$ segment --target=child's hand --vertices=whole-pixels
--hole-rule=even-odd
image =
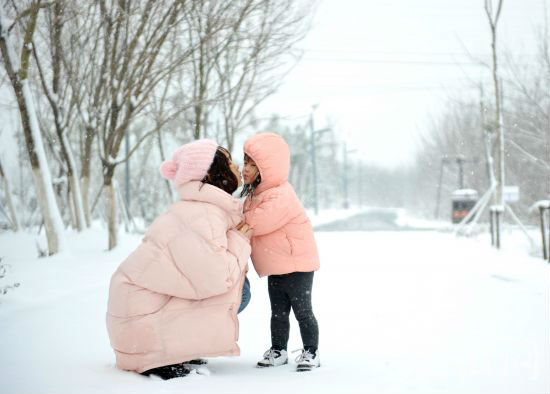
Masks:
[[[250,228],[248,224],[247,224],[243,221],[236,226],[237,230],[241,232],[244,236],[250,240],[251,239],[253,230]]]

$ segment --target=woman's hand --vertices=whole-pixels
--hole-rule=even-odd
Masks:
[[[250,240],[251,239],[253,230],[250,228],[248,224],[243,221],[236,226],[236,229],[241,232],[244,236]]]

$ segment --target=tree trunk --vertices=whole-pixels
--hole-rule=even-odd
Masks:
[[[497,187],[494,201],[496,205],[504,205],[503,197],[504,181],[504,135],[501,102],[502,96],[498,69],[497,46],[497,27],[502,7],[503,0],[498,0],[496,15],[492,16],[492,7],[490,3],[491,0],[486,0],[485,7],[491,30],[492,69],[492,74],[494,87],[495,101],[495,111],[496,141],[496,175]]]
[[[77,231],[81,231],[78,228],[77,220],[75,216],[75,210],[74,201],[72,200],[72,196],[71,185],[69,184],[67,188],[66,195],[66,208],[68,211],[69,221],[74,229],[77,229]]]
[[[111,165],[104,165],[104,186],[106,194],[107,206],[108,239],[108,250],[111,250],[117,246],[118,241],[117,210],[115,186],[113,180],[115,166]]]
[[[39,205],[43,218],[48,246],[48,254],[51,255],[55,254],[63,250],[62,243],[59,238],[59,231],[57,231],[56,227],[53,223],[52,216],[52,211],[56,209],[49,209],[53,207],[49,203],[48,194],[51,194],[46,189],[47,187],[42,180],[42,173],[41,169],[33,166],[32,171],[36,192],[37,201]],[[51,190],[52,198],[53,196],[53,190]],[[59,214],[58,210],[57,214]]]
[[[87,226],[83,209],[83,204],[82,197],[80,193],[80,185],[79,181],[76,176],[73,172],[69,178],[70,186],[70,195],[72,198],[72,204],[74,207],[76,226],[77,231],[81,231],[83,229]]]
[[[66,137],[65,132],[61,136],[61,142],[64,146],[64,148],[68,170],[68,181],[70,184],[70,191],[73,203],[77,230],[81,231],[84,227],[88,227],[85,217],[83,201],[79,180],[77,174],[76,165],[72,151]]]
[[[194,106],[195,116],[194,120],[194,124],[193,135],[195,140],[200,139],[201,135],[201,126],[203,105],[202,101]]]
[[[108,206],[108,224],[109,240],[108,249],[111,250],[116,247],[118,242],[117,235],[118,228],[117,223],[117,216],[116,193],[114,184],[113,184],[112,179],[109,184],[106,185],[106,189]]]
[[[41,135],[30,91],[26,81],[22,81],[22,93],[25,103],[24,107],[20,107],[21,116],[26,137],[29,156],[31,159],[32,170],[39,204],[43,214],[48,242],[48,249],[50,255],[57,253],[65,249],[64,231],[63,223],[59,209],[56,200],[51,180],[51,176],[44,149]],[[32,165],[34,163],[39,165]]]
[[[86,223],[88,229],[91,225],[91,210],[89,204],[89,197],[90,175],[90,166],[92,147],[94,136],[95,135],[94,130],[90,127],[86,127],[84,147],[84,151],[82,157],[82,187],[81,191],[83,207]]]
[[[83,207],[85,215],[86,225],[89,228],[91,225],[91,219],[89,203],[89,177],[85,176],[87,177],[82,177],[81,181],[82,189],[82,197]]]
[[[54,94],[54,97],[50,94],[45,77],[41,71],[40,63],[36,51],[33,52],[35,56],[43,86],[44,91],[50,103],[54,117],[55,128],[61,149],[61,155],[67,168],[67,177],[69,194],[68,199],[72,201],[72,217],[74,217],[75,228],[80,232],[86,225],[81,192],[76,165],[71,147],[66,134],[66,126],[63,126],[63,111],[60,111],[59,102],[61,74],[61,46],[61,37],[63,25],[63,19],[64,7],[63,0],[58,0],[54,2],[52,17],[52,49],[51,53],[52,59],[52,74],[51,90]]]
[[[162,137],[161,133],[160,128],[157,128],[157,140],[160,154],[161,158],[161,162],[165,161],[167,159],[166,158],[162,141]],[[172,188],[169,181],[167,179],[163,179],[166,186],[170,199],[169,203],[171,204],[175,200],[175,196]]]
[[[491,155],[491,144],[489,132],[485,128],[485,123],[483,95],[483,90],[481,86],[480,91],[480,114],[481,128],[482,138],[485,150],[486,161],[487,169],[487,177],[491,188],[496,182],[494,171],[494,165],[493,158]]]
[[[26,79],[28,64],[22,64],[20,69],[15,67],[13,62],[18,60],[10,41],[5,24],[3,6],[0,6],[0,47],[5,67],[17,100],[28,154],[30,159],[37,198],[44,220],[48,245],[48,250],[50,255],[61,252],[65,247],[63,222],[54,195],[49,167],[47,162],[40,129],[34,106],[33,99]],[[27,45],[23,45],[27,51]]]
[[[12,225],[14,232],[19,231],[19,224],[18,219],[12,200],[9,182],[3,171],[2,166],[0,162],[0,177],[2,177],[4,186],[6,202],[7,202],[8,208],[10,214]]]

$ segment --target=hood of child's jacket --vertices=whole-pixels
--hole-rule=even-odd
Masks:
[[[261,182],[256,191],[260,192],[264,190],[278,186],[287,181],[290,167],[290,153],[288,145],[282,137],[274,133],[259,133],[250,138],[245,142],[244,151],[256,164],[259,170],[261,177]]]

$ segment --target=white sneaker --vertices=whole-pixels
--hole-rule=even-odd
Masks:
[[[274,367],[283,365],[288,363],[288,356],[286,350],[277,350],[270,348],[264,354],[262,360],[257,363],[257,367]]]
[[[303,352],[296,358],[297,368],[297,372],[308,371],[312,370],[312,369],[320,367],[320,362],[319,353],[318,349],[315,353],[312,353],[308,350],[301,349],[296,351]]]

